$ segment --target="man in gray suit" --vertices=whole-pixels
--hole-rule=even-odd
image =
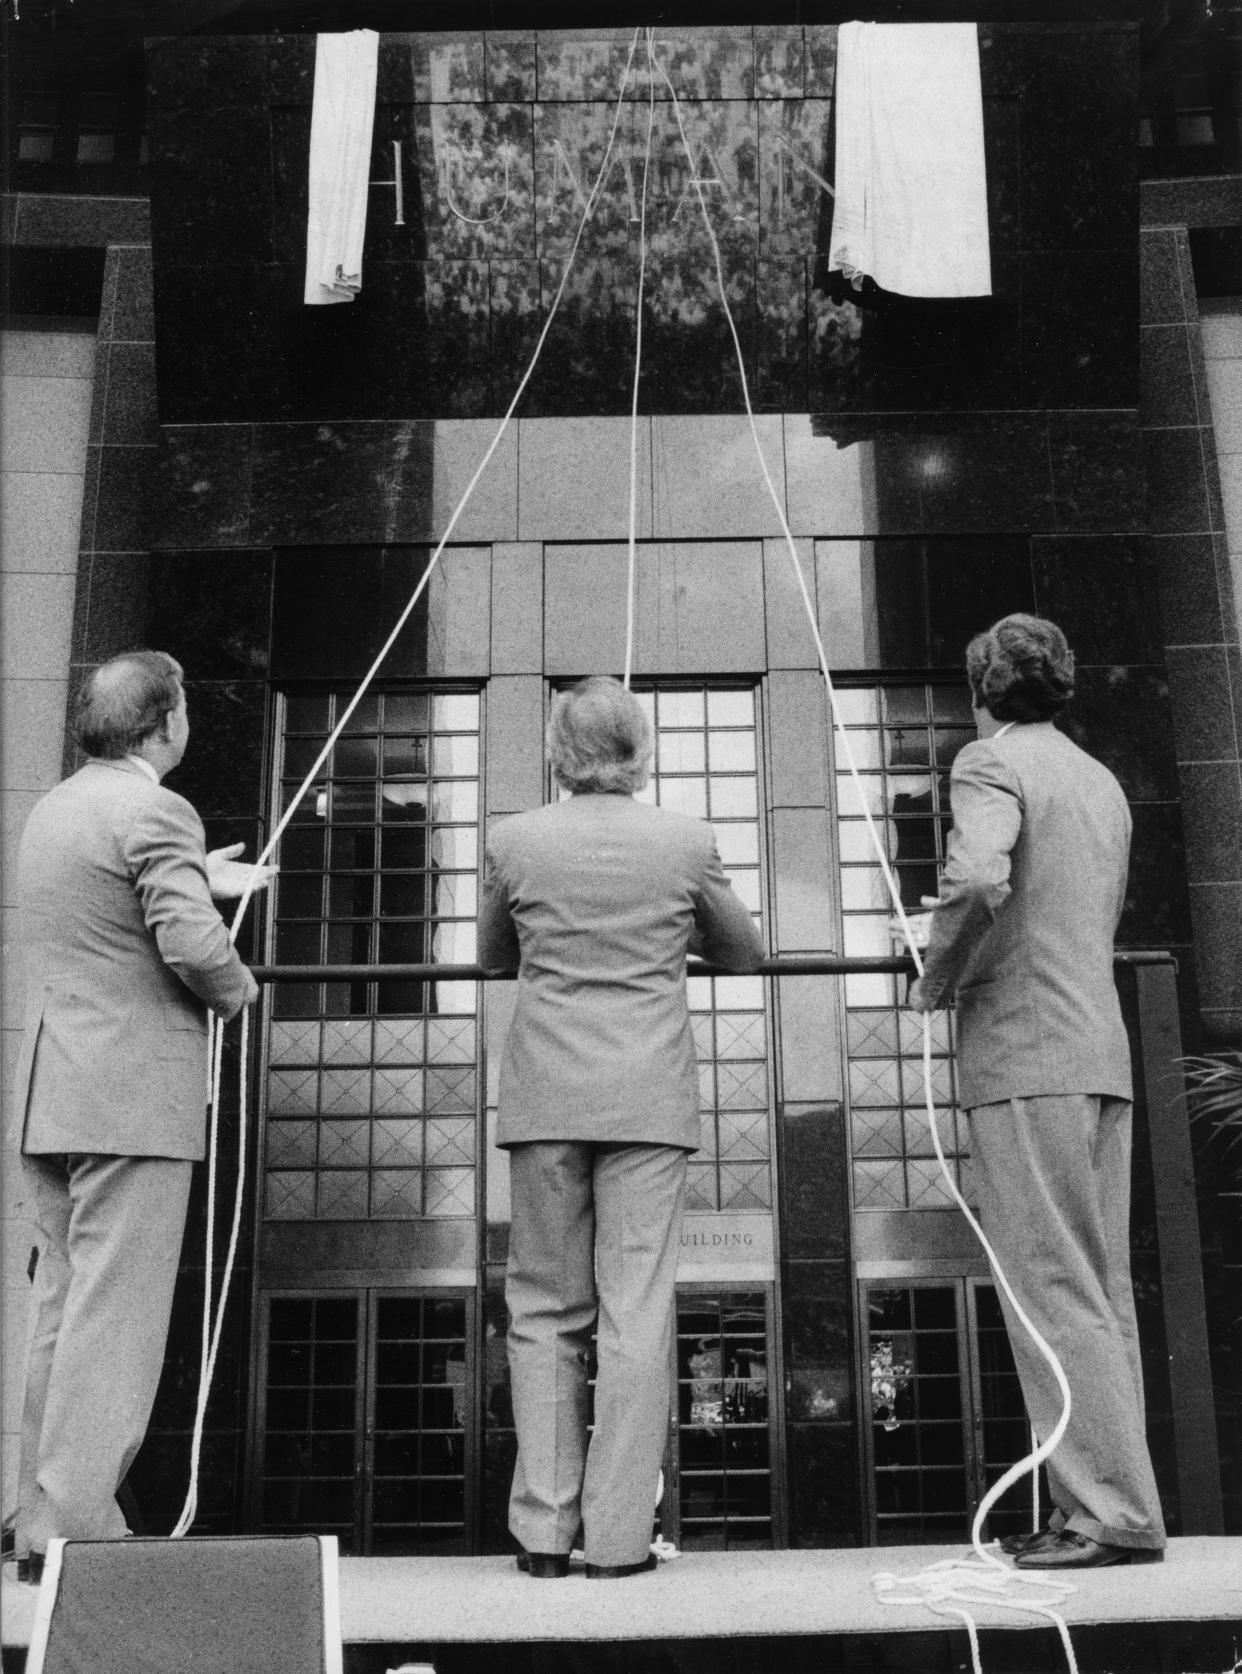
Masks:
[[[669,1415],[672,1316],[687,1158],[699,1145],[699,1089],[685,984],[687,950],[735,970],[753,970],[763,956],[755,925],[725,877],[708,824],[634,801],[648,777],[651,734],[639,703],[615,681],[593,677],[558,700],[547,734],[552,771],[571,798],[503,821],[491,837],[480,921],[480,963],[495,970],[519,967],[518,995],[501,1068],[498,1144],[510,1150],[512,1221],[506,1292],[510,1321],[508,1343],[518,1454],[510,1501],[510,1529],[523,1548],[518,1566],[539,1577],[563,1576],[581,1524],[589,1579],[617,1578],[655,1567],[648,1550]],[[587,1354],[598,1317],[594,1432],[587,1447]]]
[[[1073,694],[1074,659],[1059,628],[1047,621],[1019,613],[1003,619],[967,647],[967,668],[980,738],[960,751],[950,776],[953,824],[938,902],[925,921],[924,976],[911,990],[910,1004],[927,1012],[955,999],[960,1103],[967,1111],[981,1223],[1022,1306],[1064,1366],[1073,1397],[1069,1428],[1047,1465],[1054,1510],[1045,1531],[1006,1543],[1021,1568],[1076,1569],[1160,1559],[1166,1540],[1146,1441],[1141,1366],[1130,1272],[1129,1209],[1132,1086],[1129,1050],[1113,976],[1114,937],[1125,895],[1131,822],[1124,794],[1113,775],[1052,724]],[[1001,1292],[1009,1335],[1031,1421],[1039,1437],[1049,1436],[1061,1414],[1061,1399],[1053,1375]]]
[[[240,845],[206,854],[202,824],[191,806],[159,781],[183,756],[189,733],[181,667],[164,653],[136,652],[101,665],[83,682],[76,718],[78,740],[91,759],[35,805],[17,857],[27,1015],[13,1098],[29,1214],[36,1228],[38,1256],[24,1406],[15,1541],[22,1579],[38,1580],[49,1538],[113,1538],[127,1532],[115,1495],[143,1439],[161,1372],[193,1163],[204,1155],[208,1007],[227,1019],[256,998],[258,986],[236,954],[212,897],[238,897],[253,869],[237,863]]]

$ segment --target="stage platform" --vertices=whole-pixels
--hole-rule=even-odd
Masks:
[[[586,1584],[579,1572],[562,1581],[531,1581],[506,1558],[344,1558],[341,1562],[341,1612],[347,1674],[383,1674],[408,1662],[430,1663],[438,1674],[807,1674],[969,1674],[967,1633],[917,1606],[884,1606],[875,1596],[871,1577],[883,1569],[903,1576],[965,1548],[907,1548],[692,1554],[662,1564],[656,1572],[620,1582]],[[1082,1573],[1063,1608],[1081,1674],[1233,1674],[1242,1657],[1242,1537],[1174,1539],[1164,1563]],[[984,1674],[1042,1674],[1068,1666],[1054,1627],[990,1604],[977,1607]],[[21,1671],[36,1595],[4,1565],[2,1589],[5,1674]]]

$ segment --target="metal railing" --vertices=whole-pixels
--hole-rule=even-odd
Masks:
[[[250,968],[260,982],[326,982],[392,980],[429,981],[500,981],[516,979],[517,970],[489,971],[476,964],[427,963],[257,964]],[[915,974],[910,956],[852,957],[827,954],[810,955],[784,955],[763,960],[751,974],[768,977],[864,974]],[[1115,963],[1124,968],[1167,964],[1177,968],[1173,955],[1165,950],[1128,950],[1115,953]],[[691,959],[687,965],[688,975],[695,977],[729,976],[740,974],[728,968]]]

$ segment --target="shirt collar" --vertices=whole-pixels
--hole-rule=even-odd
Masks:
[[[1013,728],[1017,724],[1014,722],[1002,724],[993,735],[994,738],[1001,737]]]
[[[137,766],[156,786],[160,783],[159,775],[154,768],[145,758],[133,753],[128,753],[125,759]]]

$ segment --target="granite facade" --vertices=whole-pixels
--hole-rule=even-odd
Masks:
[[[831,298],[823,272],[835,30],[685,32],[670,49],[691,124],[728,211],[723,263],[760,428],[834,666],[860,674],[954,669],[969,634],[1009,608],[1036,608],[1064,622],[1080,654],[1073,734],[1117,771],[1135,807],[1135,858],[1122,939],[1204,960],[1213,930],[1195,906],[1196,866],[1228,867],[1231,778],[1195,739],[1232,716],[1238,646],[1210,636],[1222,596],[1208,473],[1197,490],[1182,467],[1202,442],[1187,325],[1166,266],[1144,263],[1144,408],[1140,421],[1136,194],[1129,132],[1137,54],[1128,28],[981,29],[996,295],[985,302],[867,306]],[[155,641],[186,662],[196,733],[178,786],[197,803],[215,840],[259,841],[272,686],[296,676],[360,674],[375,647],[376,621],[439,536],[515,391],[560,284],[581,190],[601,161],[621,38],[384,37],[365,284],[353,305],[303,308],[300,243],[314,42],[307,37],[198,38],[151,49],[153,245],[116,245],[108,252],[73,654],[78,670],[130,644]],[[439,618],[455,651],[416,617],[391,673],[488,681],[488,810],[503,813],[538,800],[544,682],[621,664],[636,254],[631,197],[645,142],[646,88],[623,109],[623,144],[526,395],[447,549]],[[672,677],[728,671],[763,683],[777,939],[785,951],[833,946],[834,912],[781,914],[781,882],[832,856],[823,773],[829,735],[814,653],[778,520],[756,477],[731,338],[713,303],[671,106],[657,93],[640,421],[636,673]],[[809,982],[785,982],[778,999],[782,1084],[776,1102],[788,1541],[806,1546],[864,1541],[840,1020]],[[201,1266],[200,1196],[157,1421],[134,1475],[154,1527],[164,1526],[187,1451]],[[248,1269],[239,1276],[209,1424],[213,1487],[203,1526],[243,1527]],[[512,1440],[503,1365],[488,1360],[480,1477],[482,1546],[501,1549]],[[503,1338],[504,1214],[488,1215],[481,1293],[487,1344]],[[1159,1369],[1159,1272],[1139,1237],[1156,1420],[1168,1415]],[[886,600],[880,633],[869,630],[843,577]],[[1220,817],[1183,826],[1183,810],[1200,791],[1200,772]],[[403,169],[405,225],[395,225],[392,173]],[[1152,401],[1168,398],[1171,421],[1151,430]]]

